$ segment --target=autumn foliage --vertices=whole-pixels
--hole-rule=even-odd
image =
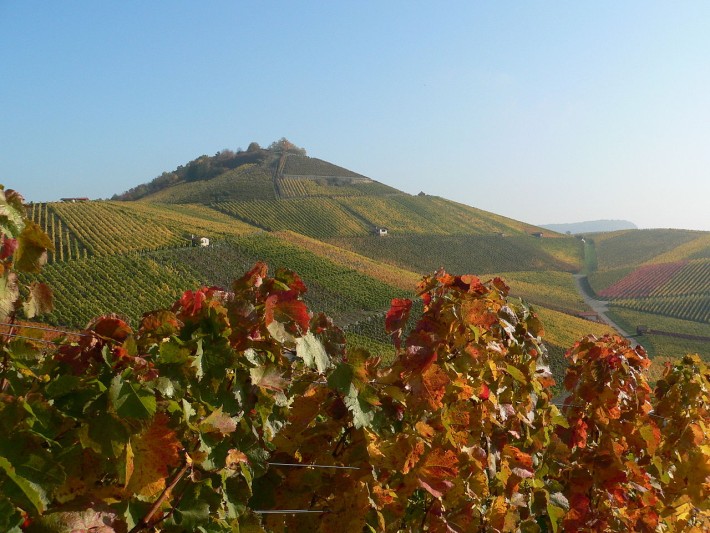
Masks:
[[[95,319],[76,343],[61,338],[49,346],[21,337],[7,337],[0,346],[0,531],[65,531],[341,531],[707,531],[710,525],[710,371],[698,356],[689,356],[668,369],[653,391],[644,378],[647,355],[618,337],[584,338],[568,351],[569,368],[564,384],[568,396],[562,405],[553,400],[542,325],[531,308],[509,296],[503,280],[451,275],[443,271],[424,277],[419,286],[424,312],[410,321],[412,301],[395,299],[383,325],[396,346],[396,360],[386,363],[361,349],[348,349],[343,334],[326,315],[310,313],[302,298],[307,289],[296,273],[282,269],[270,276],[265,264],[258,263],[227,290],[215,287],[185,292],[172,308],[146,312],[136,330],[114,315]],[[18,287],[15,267],[39,268],[47,244],[21,213],[21,202],[8,191],[0,218],[5,293],[0,293],[5,320],[52,305],[47,287]]]

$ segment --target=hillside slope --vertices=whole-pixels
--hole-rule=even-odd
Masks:
[[[170,304],[183,290],[203,284],[225,286],[259,259],[275,267],[289,267],[301,274],[309,287],[308,299],[313,309],[330,313],[356,343],[392,354],[382,327],[382,319],[392,297],[414,296],[419,277],[442,267],[453,273],[472,273],[487,277],[501,274],[510,281],[513,295],[529,299],[549,318],[549,345],[560,369],[567,341],[605,328],[574,317],[587,311],[576,290],[571,273],[582,270],[585,245],[581,239],[546,231],[532,225],[439,197],[424,195],[412,196],[363,175],[305,154],[301,149],[281,143],[266,149],[250,147],[250,151],[203,156],[123,195],[122,201],[34,204],[29,213],[53,238],[56,249],[42,278],[58,288],[57,309],[49,322],[80,328],[91,316],[109,311],[122,313],[134,324],[142,311]],[[642,265],[660,257],[693,265],[706,255],[706,236],[678,233],[638,239],[623,232],[594,235],[600,267],[590,278],[611,285]],[[192,235],[210,238],[209,248],[190,247]],[[665,293],[667,308],[672,298],[684,294]],[[669,286],[688,288],[680,279]],[[701,297],[696,299],[696,307],[704,305]],[[613,256],[622,249],[624,258]]]

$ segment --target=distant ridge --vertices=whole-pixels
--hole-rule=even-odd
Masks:
[[[634,223],[626,220],[596,220],[594,221],[588,221],[572,223],[550,224],[541,225],[540,227],[561,233],[565,233],[569,232],[573,234],[618,231],[616,230],[638,229]]]

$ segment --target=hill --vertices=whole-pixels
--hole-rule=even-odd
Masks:
[[[30,205],[29,213],[52,237],[56,249],[42,277],[58,289],[57,308],[48,322],[80,328],[94,315],[116,311],[134,324],[142,311],[167,305],[183,291],[201,284],[224,286],[260,259],[275,267],[288,267],[301,274],[309,288],[307,298],[313,309],[327,312],[344,329],[353,343],[390,354],[389,340],[382,332],[381,321],[392,297],[415,296],[415,285],[420,276],[443,267],[453,273],[475,273],[487,279],[500,274],[510,282],[512,293],[534,303],[549,320],[548,345],[560,371],[565,350],[573,337],[607,329],[579,318],[587,309],[577,293],[572,275],[589,262],[590,245],[599,265],[589,278],[595,288],[608,288],[642,264],[659,259],[683,263],[689,283],[678,277],[669,287],[686,287],[662,292],[665,306],[656,311],[674,316],[673,298],[692,296],[697,315],[681,314],[680,319],[695,321],[705,302],[702,295],[688,294],[702,273],[707,235],[671,232],[657,234],[620,232],[597,234],[587,242],[436,196],[410,195],[366,176],[305,154],[304,150],[283,139],[263,149],[254,143],[245,151],[222,151],[211,157],[202,156],[108,201],[60,202]],[[625,293],[617,308],[644,312]],[[211,239],[208,248],[192,247],[192,235]],[[681,347],[663,352],[678,358]]]
[[[596,220],[572,223],[545,224],[540,227],[560,233],[565,233],[578,234],[587,233],[608,232],[620,230],[637,229],[637,226],[632,222],[625,220]]]

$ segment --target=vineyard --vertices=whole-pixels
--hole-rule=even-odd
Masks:
[[[181,204],[192,203],[212,204],[217,202],[232,201],[261,200],[274,200],[276,197],[271,170],[263,165],[246,164],[217,176],[209,180],[183,183],[167,188],[150,195],[145,199],[152,202]]]
[[[401,195],[392,199],[421,217],[436,223],[440,230],[450,234],[477,234],[486,235],[502,233],[509,235],[527,234],[539,230],[539,228],[511,219],[469,206],[435,196],[426,195],[422,196],[411,196]]]
[[[314,196],[336,197],[343,196],[376,196],[397,193],[399,192],[387,186],[365,178],[309,178],[285,176],[278,179],[278,188],[282,198],[296,198]]]
[[[67,227],[57,215],[53,208],[54,204],[44,203],[34,203],[27,209],[29,218],[38,224],[42,229],[51,239],[54,245],[54,251],[49,253],[49,262],[63,261],[87,257],[88,253],[86,248],[74,232]]]
[[[53,203],[50,208],[86,249],[89,255],[107,255],[138,250],[156,249],[184,245],[186,239],[164,225],[123,207],[120,203],[110,202],[83,202],[81,203]]]
[[[137,330],[113,316],[94,320],[74,343],[62,343],[46,355],[29,340],[3,341],[2,349],[8,357],[0,372],[5,392],[0,400],[0,427],[8,437],[0,450],[0,526],[7,530],[20,527],[44,531],[61,522],[71,529],[126,531],[268,531],[430,531],[493,530],[570,531],[590,530],[654,532],[659,525],[671,531],[710,526],[709,490],[703,482],[710,469],[704,425],[710,421],[710,372],[697,357],[689,356],[666,370],[653,392],[643,373],[650,364],[643,349],[633,350],[618,337],[585,337],[568,350],[564,384],[569,397],[561,404],[552,400],[553,378],[541,349],[542,321],[531,309],[507,299],[507,287],[498,279],[483,284],[475,276],[425,276],[421,319],[410,325],[411,300],[395,299],[385,317],[385,330],[395,343],[386,362],[359,349],[346,350],[346,337],[322,315],[311,315],[301,297],[307,288],[294,272],[281,270],[271,279],[261,263],[233,283],[233,295],[209,288],[185,292],[171,309],[146,313]]]
[[[234,238],[209,248],[174,249],[58,262],[41,269],[53,241],[27,216],[20,195],[0,189],[0,276],[5,289],[0,300],[0,433],[0,530],[14,533],[82,531],[137,533],[145,531],[227,533],[236,531],[265,532],[535,531],[702,532],[710,527],[710,368],[696,355],[687,355],[667,366],[651,389],[648,353],[588,322],[585,326],[597,334],[578,338],[565,314],[531,308],[510,295],[505,281],[439,271],[420,280],[415,303],[398,290],[274,237],[257,234]],[[17,318],[47,315],[72,290],[82,299],[91,275],[107,295],[103,305],[141,304],[154,311],[132,311],[133,326],[115,314],[96,318],[66,339]],[[225,289],[203,287],[186,290],[163,306],[161,291],[176,291],[187,270],[198,280],[232,274],[248,256],[302,267],[319,282],[309,288],[295,271],[278,267],[273,274],[260,260]],[[306,294],[332,293],[351,306],[350,317],[375,308],[387,289],[390,308],[361,317],[343,332],[326,315],[309,311]],[[551,370],[542,341],[546,336],[557,359],[563,342],[573,343]],[[676,329],[701,328],[697,323],[675,320]],[[558,377],[565,390],[565,400],[555,400]],[[381,329],[379,335],[368,332],[368,323]],[[61,284],[55,293],[43,280]],[[559,294],[568,286],[558,279]]]
[[[167,226],[181,236],[196,234],[211,238],[223,236],[236,236],[256,232],[257,228],[241,222],[225,214],[200,204],[159,204],[143,202],[132,202],[119,204],[127,212],[156,221]]]
[[[574,272],[577,265],[556,259],[541,248],[541,243],[546,239],[537,239],[528,236],[518,237],[503,237],[495,235],[483,236],[414,235],[402,237],[392,235],[386,238],[369,237],[342,239],[328,239],[329,243],[407,270],[419,272],[433,271],[442,266],[460,271],[469,271],[481,274],[500,272],[552,270]],[[568,242],[577,247],[576,240],[570,238]],[[427,251],[424,255],[421,250]]]
[[[706,259],[702,259],[689,262],[666,283],[653,293],[653,295],[662,296],[671,295],[702,294],[700,293],[710,294],[710,260]]]
[[[339,198],[338,202],[349,211],[355,213],[359,218],[369,221],[370,226],[385,227],[392,233],[405,235],[410,234],[447,234],[448,232],[433,222],[402,205],[393,198],[387,197],[376,198],[370,197],[351,197],[347,198]]]
[[[367,234],[371,229],[344,210],[335,200],[326,198],[305,198],[300,200],[228,202],[215,204],[214,208],[249,224],[271,231],[279,231],[290,230],[315,238],[324,238],[340,236],[353,236]]]
[[[686,260],[673,263],[650,263],[636,268],[607,287],[597,292],[602,297],[612,299],[617,306],[655,314],[706,323],[710,323],[710,261],[705,259],[690,261]],[[604,278],[603,274],[590,277],[596,285],[615,278],[608,275]]]
[[[405,290],[411,290],[419,280],[419,276],[413,272],[386,264],[333,245],[289,231],[277,233],[279,238],[294,244],[317,255],[328,259],[346,268],[356,270],[361,273],[379,280],[389,285]]]
[[[634,267],[625,267],[616,269],[604,271],[592,271],[588,276],[588,280],[593,290],[596,294],[600,294],[602,291],[616,283],[634,271]]]
[[[614,300],[614,305],[631,309],[687,320],[710,324],[710,294],[704,295],[664,296],[657,296],[650,298],[620,299]]]
[[[617,282],[605,289],[599,292],[599,295],[605,298],[629,298],[646,297],[655,293],[672,279],[674,275],[683,269],[685,262],[675,262],[677,263],[655,264],[645,265],[638,268]]]
[[[669,251],[654,257],[652,261],[656,263],[674,262],[674,261],[698,259],[710,259],[710,234],[705,233]]]
[[[148,257],[135,254],[115,254],[110,256],[96,257],[47,265],[37,279],[51,286],[56,294],[61,295],[56,301],[53,312],[44,316],[43,320],[48,324],[82,328],[93,318],[108,313],[118,313],[131,323],[135,325],[144,311],[167,306],[183,291],[198,285],[198,279],[184,270],[176,270],[159,264]]]
[[[670,317],[612,305],[610,309],[609,316],[626,330],[632,332],[636,331],[637,326],[645,326],[653,330],[663,331],[702,337],[710,337],[710,324]],[[660,357],[668,358],[675,360],[688,353],[696,353],[710,363],[710,353],[707,342],[655,335],[644,335],[638,338],[648,351],[651,358]]]
[[[523,299],[528,302],[554,309],[562,310],[569,314],[584,312],[589,310],[578,291],[572,274],[564,272],[548,271],[537,271],[523,272],[510,272],[498,273],[511,287],[511,295]]]
[[[325,161],[315,158],[293,154],[288,154],[285,158],[285,163],[282,170],[282,176],[289,176],[326,177],[353,178],[359,178],[370,179],[352,171]]]
[[[702,232],[668,229],[656,229],[652,230],[628,230],[594,235],[592,238],[595,244],[598,264],[598,270],[603,271],[618,268],[638,265],[654,259],[660,255],[671,251],[702,236]]]

